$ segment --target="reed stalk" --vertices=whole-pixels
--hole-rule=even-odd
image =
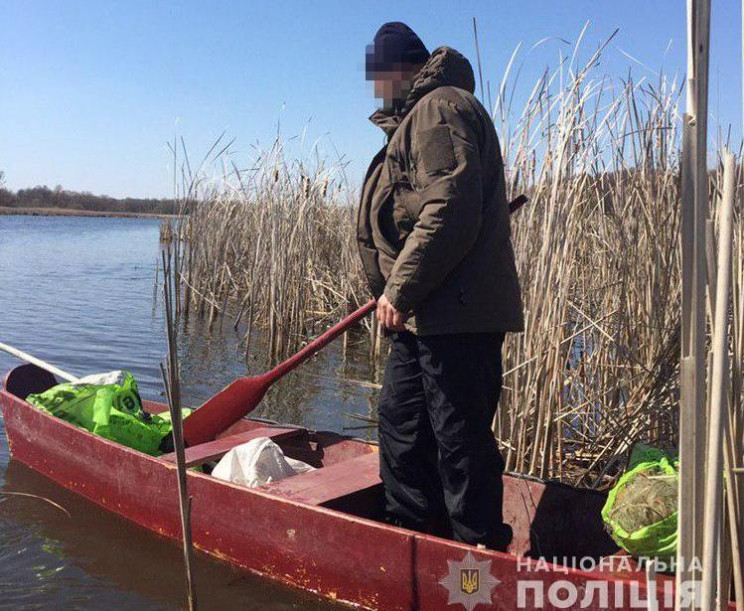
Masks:
[[[702,608],[713,608],[716,596],[716,574],[722,572],[716,565],[721,561],[715,554],[720,547],[723,490],[724,436],[724,421],[728,416],[729,360],[729,316],[732,244],[733,240],[734,156],[726,154],[724,169],[724,183],[721,214],[716,287],[710,286],[709,295],[715,295],[715,302],[711,307],[714,317],[712,351],[713,363],[711,375],[711,400],[708,426],[707,457],[705,488],[705,503],[702,564],[704,569],[702,588]]]
[[[191,526],[191,507],[192,499],[188,494],[187,474],[185,456],[185,445],[183,435],[182,410],[177,340],[177,323],[174,305],[174,293],[179,292],[174,273],[174,262],[170,248],[162,252],[163,271],[164,275],[163,290],[168,351],[165,365],[160,367],[171,418],[176,465],[181,522],[182,542],[186,579],[188,609],[194,611],[198,607],[192,569],[193,555],[193,548]]]

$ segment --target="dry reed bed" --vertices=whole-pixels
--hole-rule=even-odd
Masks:
[[[597,72],[599,52],[582,67],[571,56],[554,72],[545,72],[519,115],[507,103],[507,76],[500,89],[493,116],[501,137],[511,198],[525,191],[533,200],[512,219],[513,237],[524,297],[527,332],[508,336],[505,354],[505,387],[494,429],[511,470],[596,488],[606,488],[622,468],[631,444],[639,440],[676,447],[680,308],[680,84],[661,76],[654,82],[615,81]],[[350,308],[367,300],[354,240],[355,208],[340,167],[329,167],[320,161],[287,163],[279,141],[248,171],[239,171],[221,155],[213,156],[222,167],[220,178],[208,182],[189,171],[185,198],[198,203],[181,230],[180,253],[184,312],[220,320],[228,302],[234,301],[235,324],[246,323],[248,351],[258,326],[268,336],[270,356],[276,360]],[[733,330],[733,394],[741,420],[741,371],[744,325],[743,229],[740,208],[736,207]],[[715,195],[720,176],[711,175],[711,189]]]
[[[198,204],[185,222],[176,228],[164,223],[160,239],[172,240],[177,232],[182,239],[178,240],[184,299],[181,310],[187,316],[193,314],[208,318],[211,323],[224,321],[222,315],[229,310],[233,325],[246,328],[246,354],[251,351],[257,327],[268,340],[269,358],[275,361],[297,348],[303,340],[317,332],[321,325],[338,319],[351,304],[365,299],[360,268],[357,258],[352,228],[356,213],[350,202],[338,203],[349,191],[338,180],[339,167],[325,168],[322,162],[311,164],[285,161],[281,144],[278,140],[271,150],[259,154],[254,167],[243,173],[233,167],[217,180],[207,181],[188,178],[188,197],[198,199]]]

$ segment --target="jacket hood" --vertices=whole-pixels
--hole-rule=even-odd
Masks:
[[[461,53],[447,46],[441,46],[434,50],[429,58],[417,75],[402,107],[396,111],[390,110],[378,110],[369,117],[371,121],[391,136],[399,124],[423,96],[435,89],[442,86],[451,86],[463,89],[472,94],[475,90],[475,81],[474,74],[471,64]]]

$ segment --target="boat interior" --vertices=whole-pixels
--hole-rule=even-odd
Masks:
[[[286,456],[310,464],[315,470],[261,486],[261,491],[308,505],[322,507],[377,521],[382,521],[383,493],[379,473],[379,454],[376,444],[331,432],[313,431],[301,427],[247,418],[236,423],[213,441],[186,448],[187,467],[202,466],[202,472],[209,475],[212,466],[231,449],[258,437],[268,437],[278,444]],[[598,558],[616,554],[618,549],[603,527],[600,512],[605,499],[603,493],[575,488],[556,482],[546,482],[516,474],[506,474],[504,478],[504,519],[513,528],[513,539],[508,551],[521,556],[566,559],[584,557]],[[5,390],[22,399],[33,393],[42,392],[58,382],[52,375],[32,365],[24,365],[13,370],[6,378]],[[145,401],[144,408],[151,413],[160,413],[168,408],[163,404]],[[159,460],[175,463],[175,453],[160,455]]]

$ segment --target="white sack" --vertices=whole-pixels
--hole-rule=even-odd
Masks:
[[[251,488],[278,481],[297,474],[315,470],[313,467],[301,461],[286,457],[280,447],[268,437],[259,437],[241,445],[232,448],[219,462],[212,472],[212,476],[225,481]]]
[[[91,374],[79,379],[73,385],[77,386],[92,385],[109,385],[114,384],[121,385],[126,376],[125,372],[120,370],[115,370],[107,373]]]

